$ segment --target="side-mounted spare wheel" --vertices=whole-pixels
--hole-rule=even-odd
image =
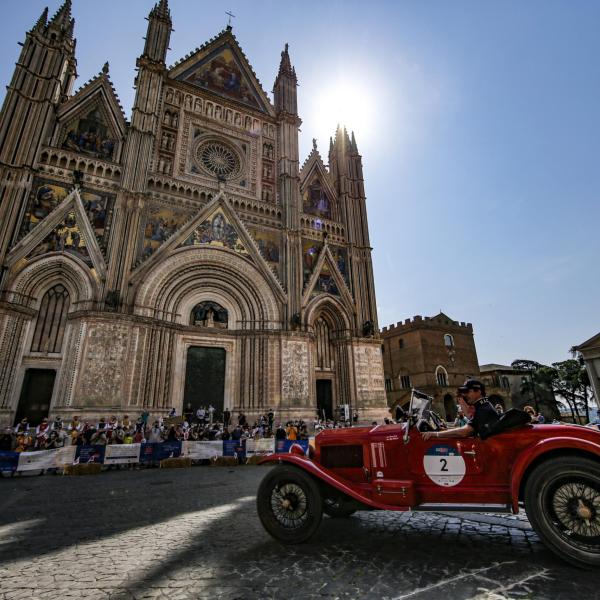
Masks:
[[[587,568],[600,566],[600,462],[583,457],[570,455],[551,459],[538,465],[530,475],[526,483],[525,494],[525,508],[531,524],[544,543],[560,557],[577,566]]]
[[[276,539],[287,544],[302,543],[312,537],[318,528],[322,518],[323,507],[321,494],[318,483],[309,475],[299,468],[286,464],[277,466],[268,472],[259,486],[257,497],[257,508],[259,517],[267,532]]]

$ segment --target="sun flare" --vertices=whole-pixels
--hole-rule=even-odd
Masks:
[[[345,126],[349,131],[354,131],[359,141],[368,137],[373,124],[373,101],[366,91],[356,84],[342,81],[325,89],[317,96],[315,104],[315,120],[318,131],[321,135],[325,132],[329,132],[329,136],[334,134],[338,124]]]

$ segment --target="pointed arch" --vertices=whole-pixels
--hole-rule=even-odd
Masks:
[[[257,267],[234,253],[215,248],[190,246],[178,249],[146,276],[135,292],[136,312],[145,316],[163,315],[163,318],[187,325],[190,313],[194,306],[203,301],[214,301],[228,310],[230,329],[261,324],[262,327],[277,328],[281,319],[278,299],[267,281]]]
[[[21,262],[9,271],[8,290],[35,298],[39,301],[46,291],[58,283],[64,285],[69,294],[71,308],[75,309],[78,303],[88,301],[96,301],[100,298],[99,282],[81,261],[71,255],[63,254],[54,254],[49,256],[40,256],[25,264]]]
[[[305,312],[305,321],[310,330],[314,330],[315,324],[318,318],[322,317],[326,320],[334,332],[339,335],[352,329],[352,316],[343,303],[337,298],[330,296],[318,296],[311,301],[307,306]]]

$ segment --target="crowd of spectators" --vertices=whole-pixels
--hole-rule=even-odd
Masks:
[[[45,417],[37,426],[32,424],[25,417],[13,428],[6,428],[0,435],[0,451],[14,451],[18,452],[53,449],[71,445],[98,445],[144,443],[159,443],[165,441],[206,441],[274,438],[278,440],[300,440],[309,438],[309,426],[302,419],[275,424],[275,411],[269,410],[251,424],[244,413],[240,412],[233,423],[231,413],[227,409],[218,415],[214,410],[200,409],[195,413],[178,416],[173,409],[168,417],[149,420],[150,414],[145,411],[135,420],[126,415],[120,418],[113,416],[109,418],[102,417],[98,421],[81,420],[77,415],[65,422],[58,416],[52,421]],[[334,426],[333,422],[323,422],[315,420],[311,427],[316,430]]]

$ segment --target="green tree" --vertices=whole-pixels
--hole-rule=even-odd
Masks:
[[[580,408],[584,410],[586,422],[589,423],[589,404],[591,387],[587,371],[578,359],[573,358],[563,361],[557,362],[552,365],[556,372],[556,376],[553,382],[553,388],[556,394],[560,395],[567,403],[573,416],[574,422],[581,422]]]
[[[535,406],[536,411],[541,412],[546,416],[554,419],[560,417],[560,412],[555,398],[553,382],[556,376],[555,369],[532,360],[524,359],[516,359],[510,364],[513,368],[523,373],[522,383],[520,388],[521,396],[530,399],[527,401]]]

